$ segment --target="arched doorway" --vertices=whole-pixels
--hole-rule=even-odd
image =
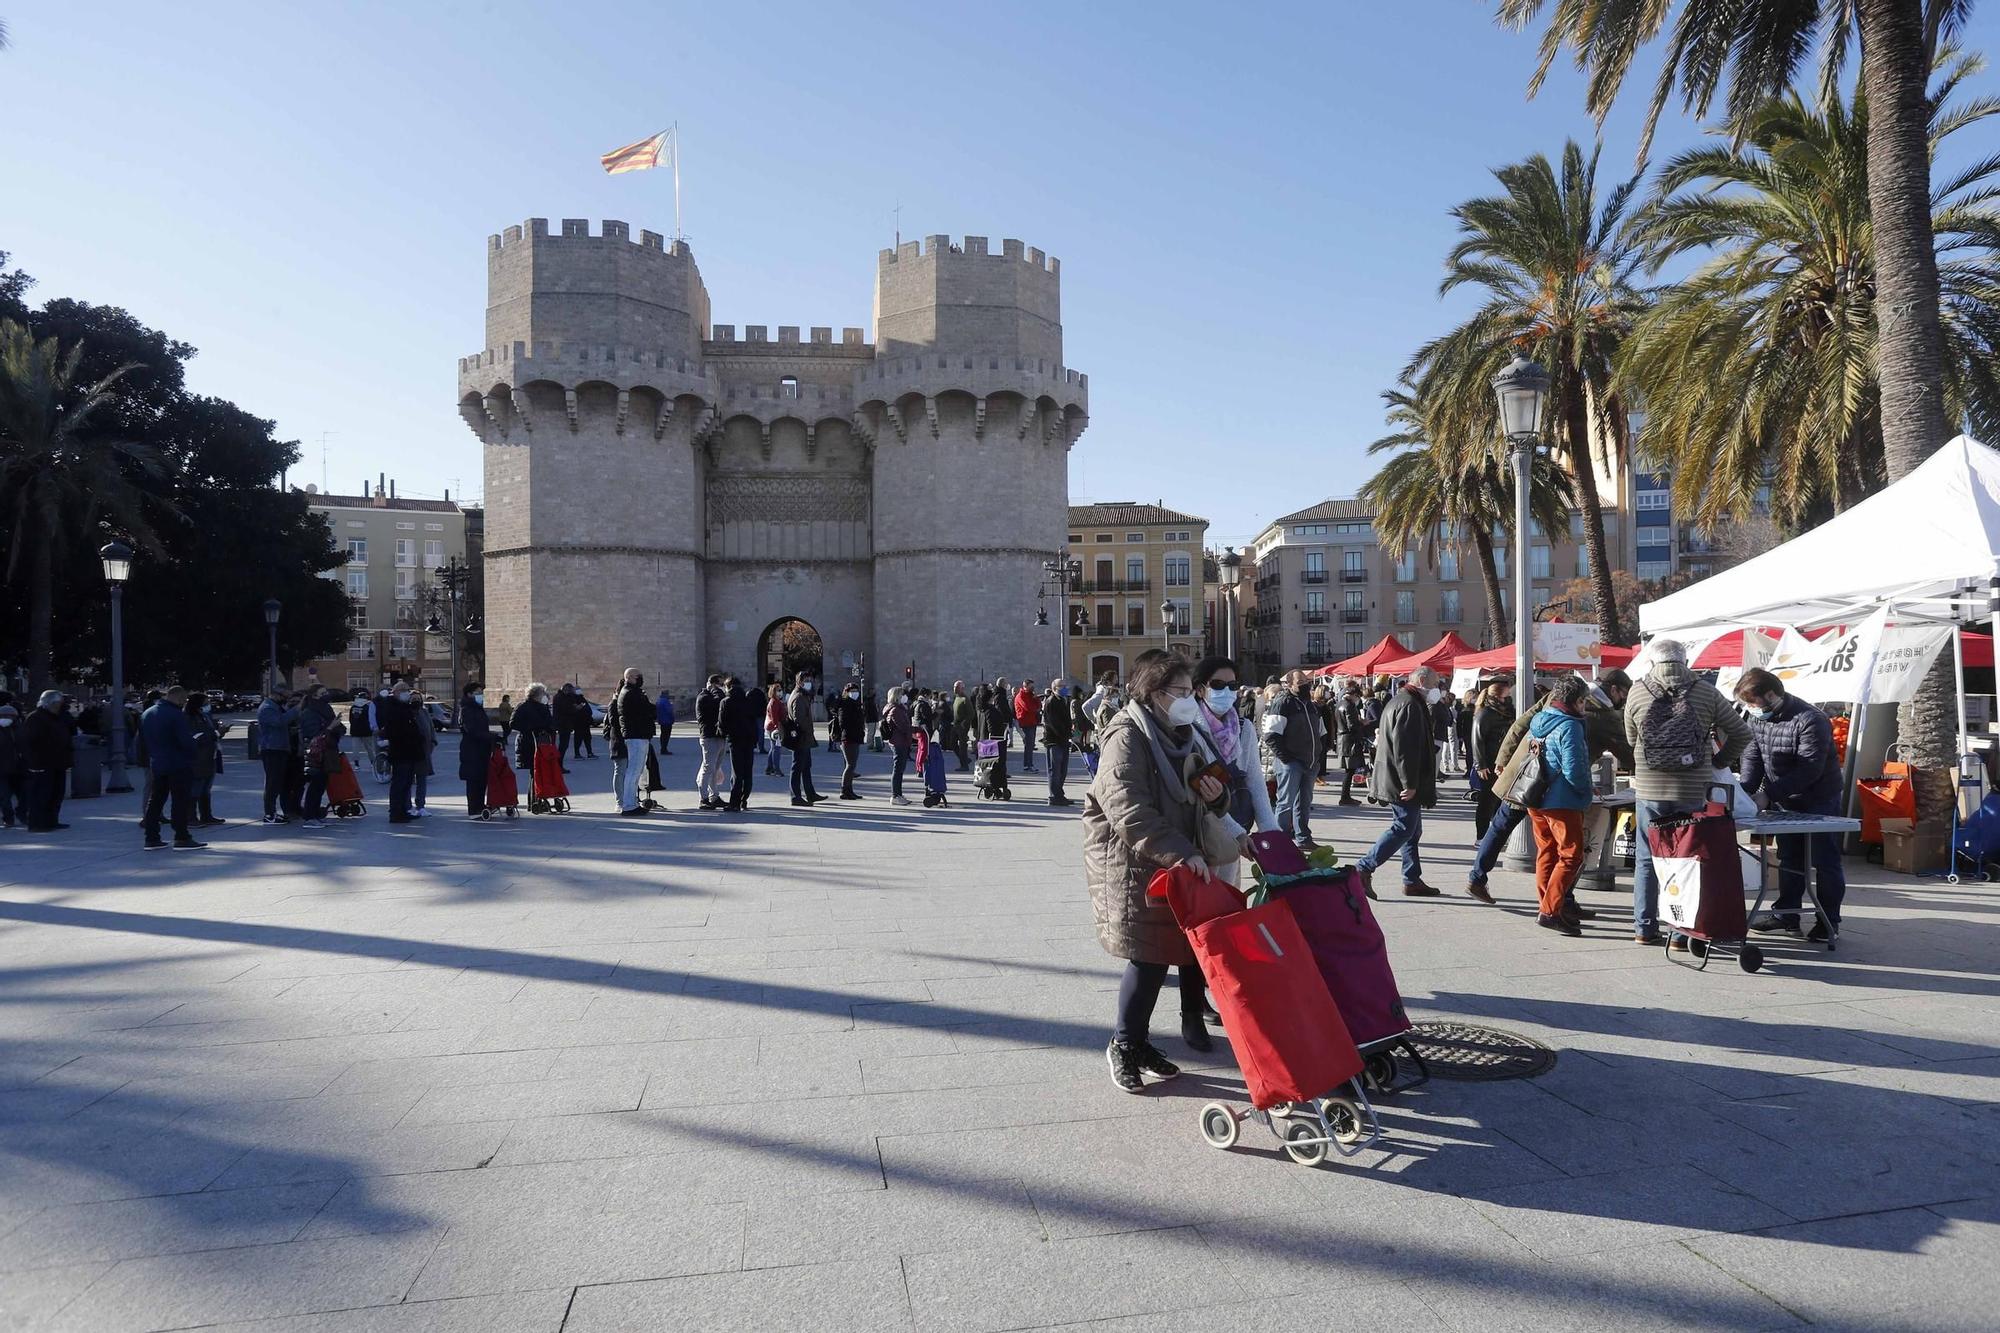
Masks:
[[[1092,657],[1089,671],[1090,679],[1085,688],[1094,688],[1095,683],[1108,673],[1115,679],[1122,679],[1122,660],[1116,654],[1100,654]]]
[[[800,673],[805,673],[818,677],[822,676],[823,647],[820,635],[814,627],[802,619],[789,617],[772,622],[760,636],[757,652],[759,679],[762,684],[777,680],[788,688]]]

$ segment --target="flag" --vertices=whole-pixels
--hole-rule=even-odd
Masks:
[[[611,151],[602,155],[601,162],[607,174],[615,174],[658,167],[662,164],[663,154],[667,162],[674,163],[675,157],[671,144],[672,130],[661,132],[648,138]]]

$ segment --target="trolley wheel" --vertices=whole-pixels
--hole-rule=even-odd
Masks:
[[[1762,949],[1755,944],[1745,943],[1739,952],[1739,965],[1745,973],[1757,973],[1761,968],[1765,960]]]
[[[1710,946],[1708,941],[1697,937],[1689,936],[1688,941],[1690,956],[1697,959],[1705,959],[1708,955]]]
[[[567,798],[563,797],[556,797],[553,803],[553,807],[556,813],[568,813],[570,809],[570,804]]]
[[[1321,1109],[1333,1131],[1334,1136],[1341,1144],[1350,1145],[1356,1143],[1364,1136],[1364,1123],[1359,1109],[1353,1101],[1340,1095],[1322,1099]]]
[[[1285,1122],[1284,1137],[1284,1150],[1291,1159],[1304,1166],[1317,1166],[1326,1159],[1328,1146],[1316,1120],[1291,1119]]]
[[[1363,1074],[1364,1080],[1374,1092],[1387,1092],[1393,1088],[1398,1074],[1397,1064],[1394,1055],[1389,1052],[1379,1052],[1366,1057]]]
[[[505,818],[511,820],[517,818],[518,814],[518,808],[511,806],[505,808]]]
[[[1199,1119],[1202,1135],[1211,1147],[1221,1150],[1228,1150],[1236,1145],[1239,1135],[1239,1124],[1233,1112],[1223,1104],[1211,1102],[1202,1108]]]

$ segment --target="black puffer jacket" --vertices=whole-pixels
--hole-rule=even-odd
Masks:
[[[625,683],[616,691],[607,714],[607,738],[613,740],[651,739],[656,735],[658,727],[657,708],[642,684]]]

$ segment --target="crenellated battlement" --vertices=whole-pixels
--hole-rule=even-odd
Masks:
[[[737,325],[717,323],[712,326],[707,341],[712,344],[754,345],[826,349],[862,349],[867,346],[863,329],[851,326],[842,328],[840,341],[834,341],[832,326],[810,326],[808,340],[801,340],[799,326],[776,326],[777,338],[771,339],[771,325],[744,325],[742,339],[737,338]]]
[[[627,223],[620,220],[603,220],[598,235],[591,234],[589,219],[562,219],[558,231],[552,232],[547,218],[531,218],[521,225],[508,226],[501,233],[489,234],[488,251],[502,251],[526,242],[585,243],[599,245],[622,245],[691,259],[691,251],[684,240],[670,240],[657,231],[641,230],[635,240]]]
[[[568,344],[556,342],[525,343],[517,341],[506,347],[488,349],[458,359],[459,372],[532,361],[542,365],[603,366],[625,366],[673,370],[680,374],[701,378],[712,378],[712,372],[698,363],[663,350],[593,344]]]
[[[926,236],[922,241],[912,241],[878,251],[878,265],[888,265],[921,258],[978,260],[983,259],[1013,260],[1054,275],[1060,274],[1060,261],[1037,248],[1025,246],[1021,240],[1011,238],[1003,239],[999,253],[992,252],[988,236],[967,235],[957,241],[947,235]]]

